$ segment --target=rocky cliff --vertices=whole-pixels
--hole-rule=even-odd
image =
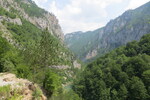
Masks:
[[[18,19],[19,18],[22,17],[28,21],[29,21],[33,24],[42,29],[48,28],[49,31],[57,37],[61,39],[62,40],[64,39],[64,35],[63,34],[57,18],[56,17],[56,16],[51,13],[48,12],[43,9],[39,8],[32,0],[0,0],[0,6],[4,8],[8,11],[17,14]]]
[[[91,59],[94,57],[96,57],[102,55],[107,52],[122,45],[124,45],[128,42],[135,40],[139,40],[144,34],[146,34],[150,33],[150,11],[149,13],[150,6],[150,2],[148,2],[148,3],[134,10],[129,10],[124,13],[120,16],[113,20],[112,20],[104,27],[94,31],[87,32],[80,34],[73,34],[75,33],[67,34],[65,37],[65,42],[72,51],[83,61]]]
[[[47,100],[46,96],[44,95],[42,91],[38,85],[31,82],[25,79],[17,78],[14,74],[8,73],[0,73],[0,99],[3,100],[38,100],[36,99],[41,100]]]

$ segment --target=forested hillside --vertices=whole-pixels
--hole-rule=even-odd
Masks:
[[[56,37],[52,36],[47,30],[44,30],[41,35],[40,40],[34,44],[35,40],[34,42],[30,41],[30,37],[29,40],[24,39],[27,37],[21,38],[19,37],[20,40],[19,45],[20,43],[24,44],[25,41],[25,45],[18,46],[15,46],[11,44],[4,38],[0,36],[0,72],[7,72],[16,74],[17,76],[18,77],[27,79],[33,82],[38,84],[45,89],[47,95],[51,97],[54,93],[54,95],[63,93],[63,90],[62,91],[62,92],[57,92],[63,89],[62,85],[63,83],[64,85],[70,82],[71,82],[75,74],[76,69],[74,67],[71,59],[67,59],[69,57],[64,55],[70,55],[70,53],[61,44]],[[23,31],[23,28],[18,29],[17,31]],[[24,31],[22,34],[22,36],[25,31],[24,29]],[[14,32],[11,29],[12,33]],[[68,54],[63,54],[66,53]]]
[[[133,10],[129,10],[125,12],[120,16],[112,20],[106,24],[106,26],[93,31],[83,32],[82,32],[79,34],[70,33],[65,36],[65,43],[67,44],[71,51],[75,53],[77,57],[83,61],[87,62],[96,58],[116,48],[134,40],[138,40],[145,34],[150,33],[150,11],[149,13],[150,6],[150,2],[147,3]]]
[[[85,100],[149,100],[150,98],[150,34],[148,34],[143,36],[139,42],[135,41],[130,42],[125,46],[120,47],[105,55],[99,58],[95,61],[88,65],[87,66],[87,67],[82,74],[80,74],[74,83],[73,88],[76,93]]]
[[[63,34],[61,29],[58,23],[58,21],[54,15],[40,8],[31,0],[1,0],[0,3],[0,73],[14,73],[17,77],[27,79],[33,83],[38,84],[43,90],[45,95],[49,98],[54,97],[60,95],[67,95],[67,94],[64,88],[72,83],[72,82],[75,77],[76,73],[80,68],[80,66],[71,52],[67,49],[63,43]],[[0,86],[0,99],[3,95],[4,100],[8,100],[17,97],[14,95],[9,97],[5,94],[8,88],[2,87]],[[38,93],[34,93],[36,94],[31,94],[32,98],[38,99]],[[77,96],[72,90],[72,95],[65,98],[68,99],[72,96]],[[38,90],[34,92],[39,92]],[[7,91],[10,92],[12,91]]]

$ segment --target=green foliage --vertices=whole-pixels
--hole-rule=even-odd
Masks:
[[[4,55],[9,49],[10,45],[9,44],[5,39],[0,36],[0,45],[1,43],[0,48],[0,57]]]
[[[63,65],[67,65],[72,66],[72,55],[69,50],[65,48],[65,46],[61,43],[59,39],[46,30],[42,30],[40,29],[36,26],[28,21],[24,19],[20,16],[21,22],[22,20],[22,25],[19,25],[5,21],[1,23],[6,26],[7,30],[12,34],[12,39],[18,44],[10,45],[8,41],[1,37],[2,33],[0,31],[0,72],[6,72],[15,73],[17,77],[22,78],[28,79],[33,82],[37,83],[40,86],[45,90],[46,90],[48,95],[51,96],[52,94],[56,96],[61,89],[62,89],[61,84],[62,86],[62,77],[67,77],[67,79],[63,82],[65,83],[69,81],[72,81],[71,77],[75,77],[73,75],[76,70],[76,72],[78,71],[73,68],[61,70],[57,69],[53,69],[49,68],[50,66],[57,65],[61,66]],[[15,0],[21,8],[23,8],[28,15],[34,17],[44,17],[44,14],[48,13],[44,10],[39,8],[38,7],[33,1],[29,0],[27,1],[31,4],[27,4],[20,0]],[[0,16],[6,16],[12,18],[16,18],[16,15],[19,16],[19,12],[12,7],[11,8],[9,13],[5,9],[1,8],[0,9]],[[40,97],[41,91],[37,90],[36,89],[33,93],[33,98],[34,96],[36,100]],[[17,94],[11,97],[7,99],[9,100],[15,100],[22,97],[20,95]],[[70,98],[73,100],[73,98],[79,96],[73,92],[71,92],[71,98],[70,96],[66,94],[68,97],[66,98]],[[67,75],[68,72],[71,72],[71,74]],[[79,100],[80,99],[76,98],[75,100]],[[61,77],[58,75],[62,75]]]
[[[150,38],[149,40],[150,36],[150,35],[144,35],[146,36],[142,36],[144,37],[140,40],[139,45],[141,48],[140,48],[142,53],[146,53],[146,54],[150,55]]]
[[[56,74],[50,70],[48,70],[45,75],[45,77],[43,82],[43,86],[47,91],[49,96],[50,95],[51,96],[54,93],[55,94],[55,92],[57,92],[57,90],[61,88],[60,77]],[[56,94],[58,94],[56,93]]]
[[[83,100],[72,90],[68,90],[70,91],[64,91],[56,96],[53,96],[49,99],[52,100]]]
[[[10,85],[8,85],[0,87],[0,97],[4,97],[0,99],[5,100],[22,100],[23,97],[22,96],[19,92],[20,92],[20,90],[14,89],[15,90],[11,91],[11,89]],[[12,96],[11,92],[14,94]]]
[[[119,87],[118,94],[119,92],[118,97],[120,100],[123,100],[127,99],[128,95],[128,91],[125,85],[123,84]]]
[[[58,58],[63,56],[60,54],[62,52],[58,49],[61,49],[60,45],[61,45],[57,39],[48,32],[48,29],[47,29],[43,31],[39,45],[38,50],[39,58],[40,66],[45,67],[51,66],[52,65],[56,65],[58,64],[58,60],[62,58]],[[55,56],[58,55],[60,56]]]
[[[7,86],[0,87],[0,97],[2,97],[6,98],[10,96],[9,92],[10,94],[10,85],[5,85]]]
[[[0,49],[0,55],[1,57],[0,62],[1,72],[9,72],[14,73],[18,76],[16,77],[24,78],[28,79],[37,83],[44,88],[47,92],[49,96],[58,94],[59,89],[62,88],[61,85],[62,84],[61,81],[62,79],[56,74],[60,72],[61,71],[55,70],[53,70],[48,67],[51,65],[56,65],[63,64],[67,58],[62,60],[59,59],[58,56],[65,57],[59,53],[66,52],[63,46],[64,45],[61,45],[59,41],[47,31],[45,31],[46,33],[43,32],[42,36],[39,40],[36,45],[34,44],[24,44],[24,48],[26,47],[26,49],[18,49],[14,48],[14,46],[11,46],[6,40],[1,37],[0,38],[0,44],[1,42]],[[33,94],[36,98],[37,97],[39,93],[38,91]],[[16,30],[17,32],[22,29],[20,28],[18,29],[20,30]],[[24,34],[24,32],[21,33]],[[63,70],[62,73],[64,73]],[[17,27],[21,27],[19,26],[18,26]]]
[[[149,85],[150,83],[149,79],[150,75],[150,63],[149,46],[150,34],[146,34],[148,35],[143,36],[139,42],[134,41],[129,43],[125,46],[117,49],[99,58],[95,61],[88,65],[87,66],[87,67],[83,72],[78,79],[76,79],[73,86],[73,90],[81,97],[86,100],[146,100],[150,99],[150,89]]]
[[[44,14],[47,13],[44,9],[39,8],[33,1],[29,0],[27,1],[31,4],[27,4],[23,2],[20,0],[15,0],[19,5],[20,3],[20,7],[23,8],[26,13],[30,16],[40,17],[44,17]]]
[[[29,71],[29,67],[25,65],[24,61],[23,60],[23,56],[19,54],[20,52],[20,51],[16,49],[7,42],[4,38],[0,37],[0,45],[1,43],[0,48],[0,72],[10,72],[18,74],[16,75],[23,78],[27,78],[28,77],[30,72]]]
[[[0,37],[0,45],[1,43],[0,48],[0,72],[3,72],[5,68],[4,63],[4,59],[3,59],[6,54],[10,49],[11,48],[9,44],[4,38]]]
[[[22,19],[22,25],[19,25],[11,23],[7,23],[6,26],[9,31],[13,34],[14,38],[15,39],[21,44],[25,46],[35,44],[36,42],[36,41],[40,40],[40,37],[42,33],[42,31],[34,25],[24,19]]]
[[[150,62],[146,62],[143,58],[142,60],[142,56],[146,56],[144,55],[141,56],[140,54],[139,56],[137,56],[130,58],[128,62],[125,63],[123,67],[123,71],[125,71],[128,75],[129,77],[134,76],[136,76],[141,77],[142,73],[148,69],[149,69],[149,64],[148,63]],[[149,60],[149,55],[148,58]]]
[[[23,19],[22,20],[23,25],[18,25],[10,23],[7,23],[6,25],[8,30],[13,34],[14,38],[15,39],[22,45],[26,48],[32,49],[32,51],[38,53],[34,55],[40,56],[38,60],[40,62],[44,63],[45,59],[43,59],[44,56],[47,57],[46,60],[46,62],[49,62],[48,66],[53,65],[71,65],[69,56],[67,56],[72,54],[61,44],[59,40],[48,32],[48,30],[44,30],[43,32],[38,28],[34,25],[27,21]],[[44,54],[45,52],[46,54],[46,55]],[[55,56],[58,55],[60,56]]]
[[[6,16],[11,18],[14,19],[16,18],[16,15],[14,13],[6,11],[4,8],[0,7],[0,16]]]
[[[143,82],[137,77],[133,77],[131,80],[131,84],[130,82],[131,85],[129,89],[130,92],[129,97],[131,100],[144,100],[148,99],[147,96],[148,96],[147,91],[145,87]]]
[[[42,93],[42,92],[39,88],[35,88],[37,89],[33,91],[32,95],[34,99],[35,100],[40,100]]]
[[[145,70],[147,71],[144,71],[142,76],[144,84],[145,84],[148,94],[150,94],[150,85],[149,87],[150,81],[150,70]]]
[[[31,72],[28,66],[27,65],[19,64],[18,64],[15,70],[17,71],[15,72],[17,76],[18,77],[25,78],[26,79],[30,77],[31,73]]]

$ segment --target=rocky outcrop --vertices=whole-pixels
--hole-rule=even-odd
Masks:
[[[9,99],[12,98],[16,100],[34,100],[32,99],[37,100],[35,99],[42,100],[47,100],[47,99],[44,95],[42,91],[39,86],[25,79],[17,78],[16,77],[14,74],[8,73],[0,73],[0,86],[1,90],[2,88],[4,89],[0,91],[0,96],[2,100],[7,100],[9,97]],[[40,93],[34,97],[33,93],[38,91]],[[6,94],[4,93],[7,92]],[[7,90],[4,90],[5,89]]]
[[[86,58],[86,60],[90,59],[97,56],[97,50],[95,50],[97,49],[93,50],[87,54],[85,58]]]
[[[69,69],[71,67],[67,65],[52,65],[54,66],[49,66],[49,68],[60,69]]]
[[[16,24],[21,25],[22,25],[21,19],[19,18],[17,18],[13,19],[8,17],[2,16],[0,16],[0,22],[5,21]]]
[[[77,62],[79,61],[75,60],[73,63],[74,68],[82,69],[81,68],[81,64]]]
[[[56,36],[62,40],[64,39],[64,35],[63,34],[57,18],[56,17],[56,16],[51,13],[48,12],[40,8],[38,9],[40,10],[44,11],[42,12],[42,16],[38,17],[33,15],[34,16],[30,16],[27,12],[26,10],[28,9],[23,9],[25,8],[21,7],[22,3],[27,4],[30,9],[31,4],[32,5],[36,6],[36,5],[33,1],[27,0],[20,0],[21,3],[16,2],[16,0],[0,0],[0,6],[1,6],[7,10],[7,11],[11,11],[13,8],[16,12],[17,10],[18,15],[29,21],[33,24],[42,29],[48,28],[49,31]]]
[[[3,37],[11,44],[15,46],[16,47],[20,48],[21,47],[18,42],[14,39],[13,38],[12,33],[11,35],[10,31],[8,31],[6,27],[1,23],[1,20],[0,22],[0,33],[3,33],[2,36]]]

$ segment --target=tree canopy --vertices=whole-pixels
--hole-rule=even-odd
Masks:
[[[84,71],[77,80],[75,80],[73,87],[74,91],[81,97],[86,100],[149,100],[150,98],[150,83],[149,79],[150,75],[150,49],[149,45],[150,41],[150,34],[146,34],[148,35],[143,36],[139,42],[134,41],[129,43],[125,46],[118,48],[107,54],[102,57],[99,58],[95,61],[87,65],[86,69]]]

